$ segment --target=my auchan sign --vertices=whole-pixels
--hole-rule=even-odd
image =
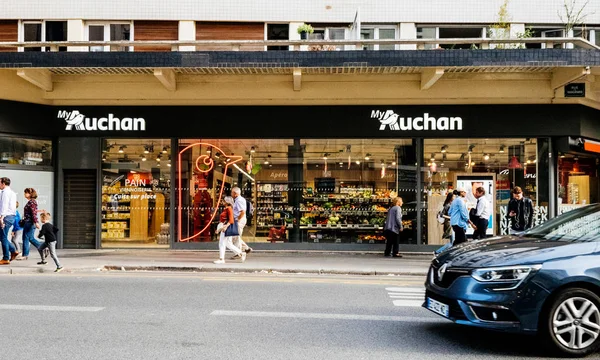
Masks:
[[[463,130],[463,121],[461,117],[456,117],[444,116],[436,118],[429,115],[429,113],[424,113],[423,116],[411,117],[402,117],[394,112],[393,110],[372,110],[371,115],[371,119],[378,119],[380,123],[380,131],[388,130],[399,131],[417,131],[440,130],[442,131]]]
[[[130,117],[119,118],[110,113],[105,117],[98,118],[92,117],[93,118],[88,117],[76,110],[67,111],[61,109],[58,113],[57,118],[62,119],[66,121],[66,130],[107,131],[146,131],[146,123],[144,118],[128,118]]]

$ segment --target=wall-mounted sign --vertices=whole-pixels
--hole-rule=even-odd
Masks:
[[[429,113],[424,113],[423,116],[414,117],[401,117],[392,110],[381,111],[379,110],[372,110],[371,114],[371,118],[378,119],[380,122],[379,130],[382,131],[388,129],[398,131],[410,131],[414,130],[418,131],[429,130],[462,130],[462,123],[463,121],[461,117],[439,117],[437,118],[429,116]]]
[[[564,96],[567,97],[585,97],[585,83],[572,83],[564,86]]]
[[[57,118],[66,120],[66,130],[71,130],[104,131],[145,131],[146,124],[144,118],[133,118],[125,117],[121,119],[116,117],[110,112],[107,117],[95,118],[86,117],[85,115],[76,110],[69,111],[59,110]]]

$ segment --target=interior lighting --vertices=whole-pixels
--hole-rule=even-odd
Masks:
[[[488,154],[484,154],[484,160],[486,160],[486,161],[490,159],[490,155]]]
[[[255,148],[256,147],[252,146],[250,151],[251,153],[255,153]]]
[[[121,145],[119,148],[118,152],[120,153],[124,153],[124,149],[128,146],[124,145]]]
[[[499,149],[499,153],[504,153],[505,151],[505,145],[501,145]]]
[[[162,150],[162,153],[165,154],[168,152],[168,146],[164,146]]]
[[[370,159],[371,154],[369,153],[367,153],[365,157],[365,161],[369,161]]]
[[[446,153],[448,148],[448,147],[447,145],[443,145],[441,148],[441,152],[444,153]]]
[[[434,160],[435,162],[435,153],[432,153],[431,156],[430,160],[433,162]]]

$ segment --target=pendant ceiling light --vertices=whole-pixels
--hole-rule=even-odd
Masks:
[[[517,157],[513,155],[508,165],[509,169],[520,169],[522,168],[522,164],[519,161]]]

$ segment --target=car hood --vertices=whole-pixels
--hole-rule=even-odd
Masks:
[[[588,242],[550,240],[526,237],[519,237],[507,236],[467,242],[452,248],[440,254],[434,261],[441,264],[450,262],[453,267],[475,268],[518,265],[542,264],[547,261],[561,259],[566,259],[582,255],[587,255],[597,252],[600,243],[596,241]]]

